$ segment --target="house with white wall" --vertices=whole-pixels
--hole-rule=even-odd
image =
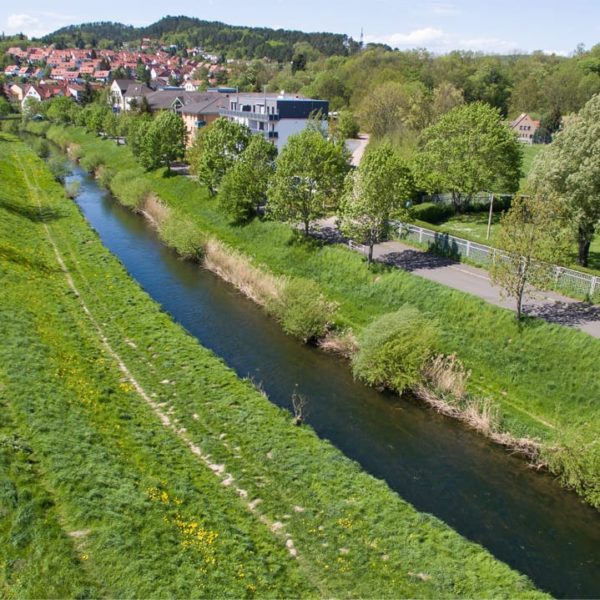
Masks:
[[[517,134],[519,143],[532,144],[535,133],[539,128],[541,121],[532,119],[528,113],[522,113],[513,121],[510,124],[511,129]]]
[[[319,113],[325,117],[328,113],[328,101],[306,98],[296,95],[286,95],[282,92],[278,94],[250,93],[229,94],[229,107],[220,110],[221,116],[246,126],[250,129],[252,133],[262,135],[277,146],[278,150],[282,149],[290,136],[300,132],[306,127],[310,117]]]

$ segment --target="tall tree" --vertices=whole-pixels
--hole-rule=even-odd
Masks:
[[[341,229],[344,234],[367,244],[369,251],[367,256],[369,266],[372,261],[374,244],[381,240],[386,230],[388,221],[392,212],[402,212],[406,202],[411,196],[414,190],[414,181],[409,167],[398,155],[390,144],[381,144],[366,154],[357,170],[349,173],[346,178],[346,188],[340,204]]]
[[[476,103],[458,107],[445,114],[434,124],[424,130],[421,141],[422,149],[416,160],[418,178],[420,187],[430,192],[450,192],[457,210],[464,209],[473,194],[484,191],[508,193],[515,192],[518,188],[521,175],[522,149],[515,136],[502,121],[499,111],[484,103]]]
[[[182,119],[179,115],[170,111],[161,111],[153,120],[148,128],[141,145],[140,160],[145,169],[153,169],[163,166],[167,166],[167,172],[170,172],[170,166],[173,161],[182,158],[185,153],[186,127]]]
[[[535,288],[546,289],[551,285],[553,276],[551,264],[564,259],[568,245],[568,240],[561,222],[560,213],[561,208],[555,198],[539,195],[529,196],[518,195],[514,198],[510,209],[502,216],[496,241],[506,254],[497,256],[490,271],[492,282],[501,286],[505,295],[516,300],[516,319],[521,320],[523,301],[528,293],[535,293]]]
[[[275,170],[276,147],[260,135],[252,136],[250,143],[230,170],[222,179],[219,191],[220,206],[235,223],[243,223],[251,219],[253,215],[257,213],[261,204],[265,201],[269,182]]]
[[[321,132],[313,128],[308,128],[297,134],[291,136],[277,159],[276,170],[268,195],[267,211],[277,220],[302,225],[305,235],[308,235],[311,223],[324,214],[327,209],[335,208],[343,189],[344,178],[349,169],[347,153],[342,145],[324,137]]]
[[[563,129],[556,135],[552,144],[546,147],[536,160],[530,176],[530,181],[536,189],[546,193],[556,194],[564,204],[569,221],[574,229],[578,245],[578,261],[583,267],[588,265],[590,246],[600,221],[600,94],[596,94],[576,116],[572,116],[567,120]]]
[[[249,143],[251,135],[249,128],[223,118],[219,118],[204,129],[200,133],[196,138],[190,152],[192,170],[196,173],[200,182],[207,186],[211,194],[215,194],[223,177],[233,166],[241,153],[245,150]]]

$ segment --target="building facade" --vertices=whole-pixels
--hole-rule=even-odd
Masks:
[[[220,110],[220,115],[248,127],[252,133],[262,135],[277,146],[278,150],[282,149],[290,136],[300,132],[305,128],[310,118],[319,114],[326,119],[328,112],[328,101],[293,96],[286,96],[283,92],[279,94],[266,94],[256,93],[230,94],[228,107]]]
[[[527,113],[522,113],[518,118],[511,122],[510,127],[517,134],[519,143],[532,144],[535,133],[539,128],[540,124],[540,121],[532,119]]]

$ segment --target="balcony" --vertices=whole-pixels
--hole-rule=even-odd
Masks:
[[[277,114],[273,114],[261,113],[249,111],[245,111],[226,109],[220,109],[219,114],[221,115],[219,116],[244,118],[263,122],[278,121],[280,116]]]

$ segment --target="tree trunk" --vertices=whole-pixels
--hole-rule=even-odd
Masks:
[[[368,259],[368,263],[369,269],[371,265],[373,260],[373,254],[374,242],[370,240],[369,245]]]
[[[307,238],[309,235],[309,226],[310,222],[309,220],[305,220],[304,223],[304,233]]]
[[[578,228],[578,262],[581,266],[588,267],[589,252],[592,238],[594,234],[594,227],[580,225]]]

